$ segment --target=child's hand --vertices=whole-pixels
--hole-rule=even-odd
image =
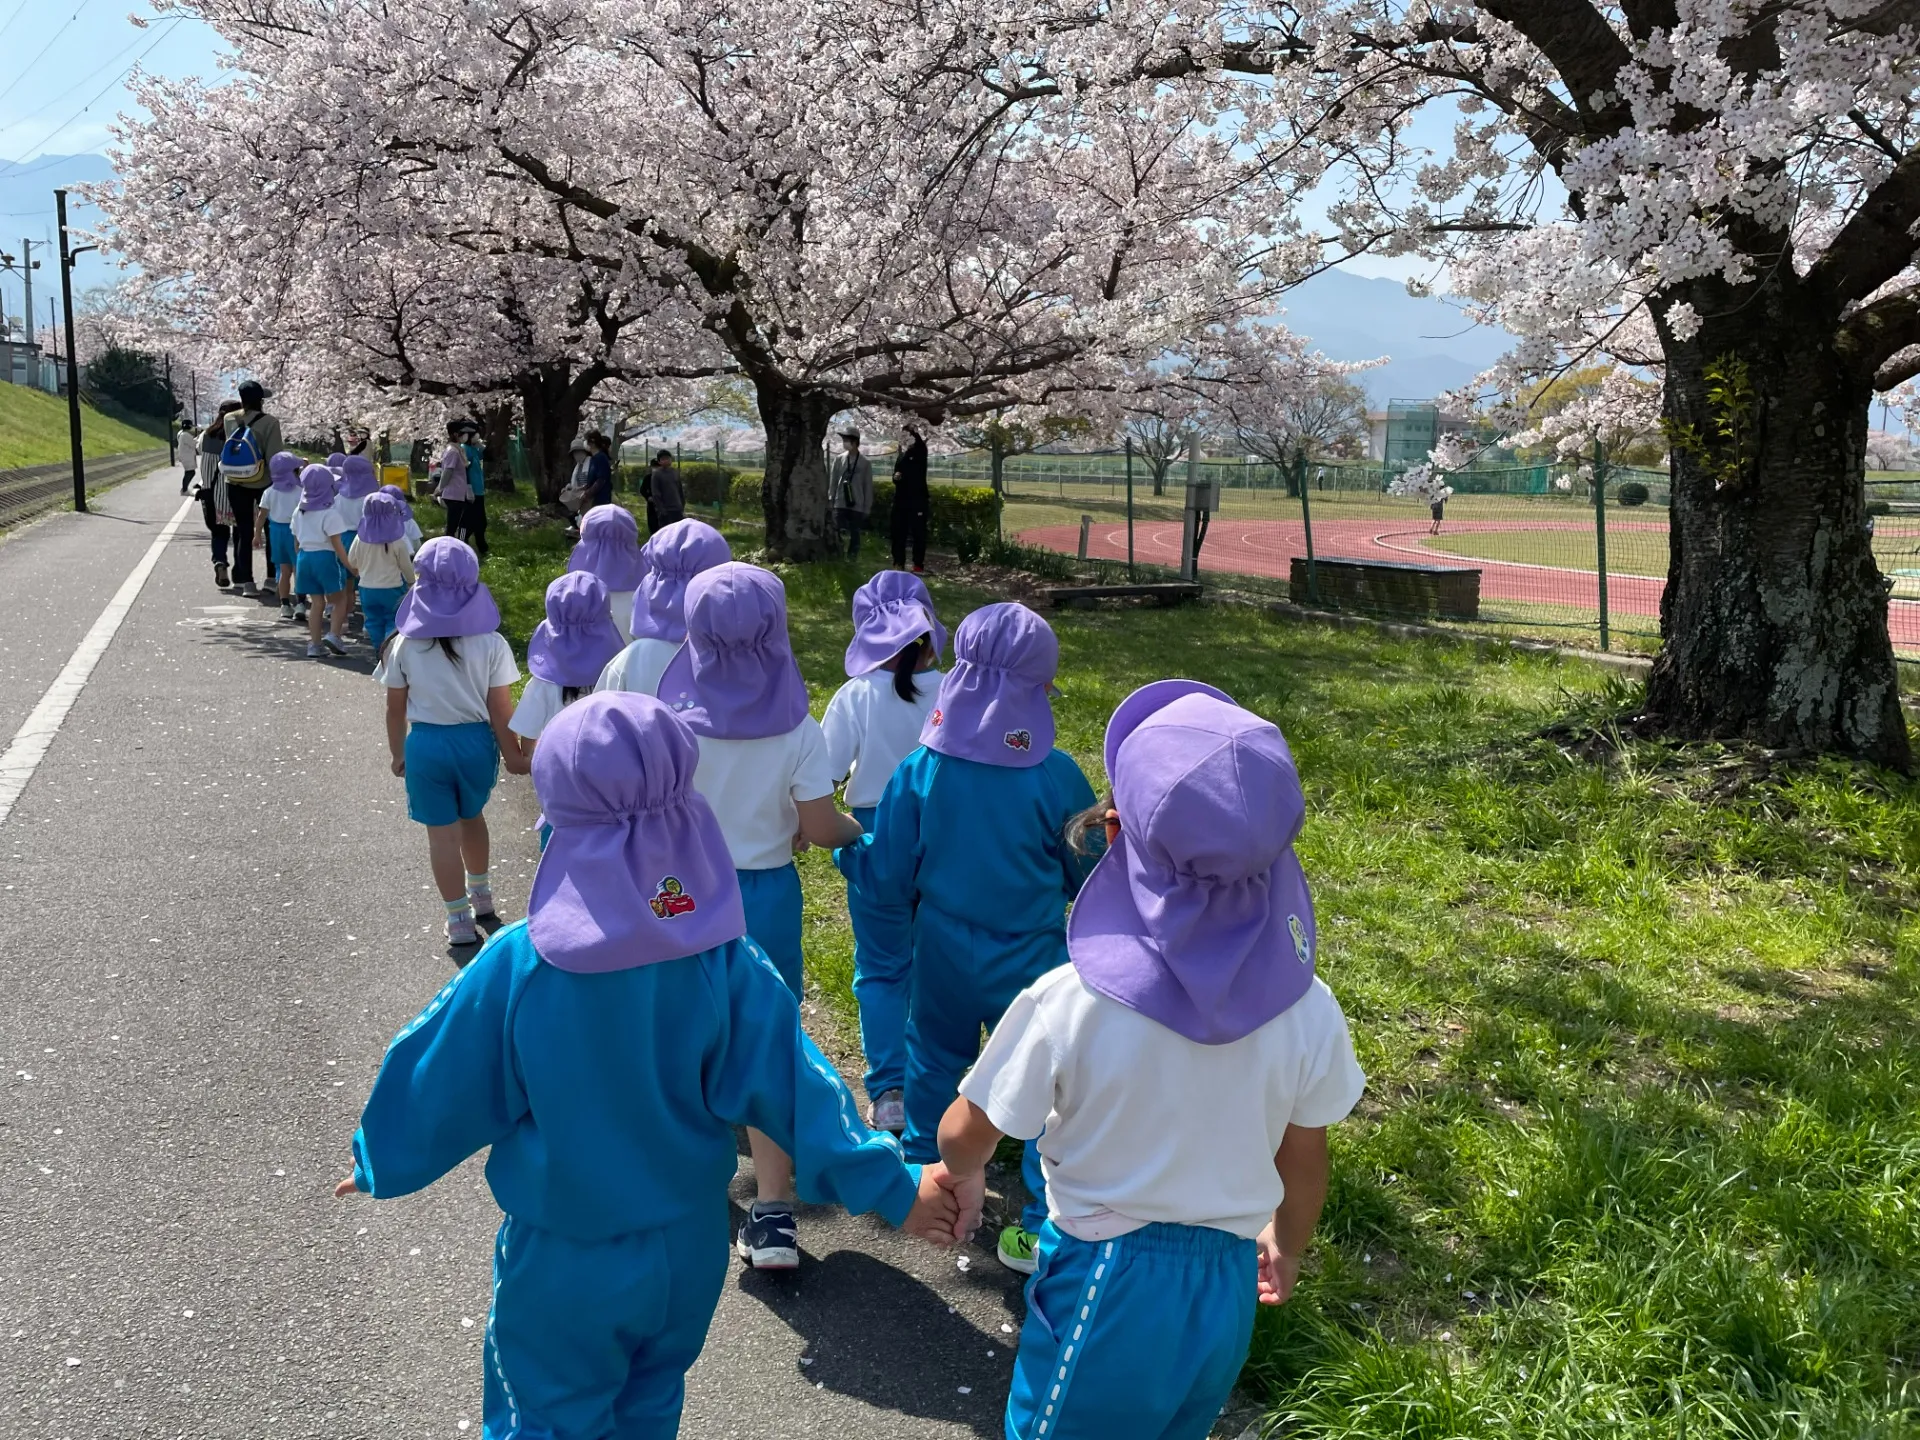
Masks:
[[[959,1211],[955,1224],[955,1243],[964,1243],[973,1238],[982,1223],[986,1187],[984,1171],[965,1173],[946,1170],[943,1165],[937,1182],[953,1194]]]
[[[791,844],[792,852],[797,856],[808,852],[812,848],[803,835],[797,833],[793,836]]]
[[[360,1193],[354,1177],[350,1176],[338,1182],[333,1192],[336,1199],[345,1199],[352,1195]]]
[[[404,778],[406,767],[404,757],[396,756],[390,760],[390,769],[395,777]]]
[[[1257,1297],[1260,1304],[1278,1306],[1287,1302],[1298,1280],[1301,1262],[1299,1257],[1283,1255],[1276,1238],[1274,1227],[1270,1222],[1257,1239],[1258,1255]]]
[[[510,775],[529,775],[531,771],[531,760],[517,745],[503,752],[504,767]]]
[[[905,1232],[940,1248],[949,1248],[956,1242],[956,1227],[961,1213],[955,1194],[945,1185],[947,1174],[943,1166],[936,1163],[923,1168],[918,1197],[902,1227]]]

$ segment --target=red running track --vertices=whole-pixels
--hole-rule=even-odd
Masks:
[[[1314,524],[1315,554],[1320,557],[1365,560],[1404,560],[1482,570],[1481,593],[1487,599],[1598,610],[1598,580],[1595,571],[1455,556],[1426,548],[1426,527],[1401,524],[1383,529],[1378,520],[1326,520]],[[1214,518],[1201,551],[1203,572],[1288,578],[1293,558],[1306,556],[1303,525],[1295,521],[1226,520]],[[1614,574],[1608,578],[1610,613],[1656,619],[1665,580]],[[1135,551],[1138,562],[1177,570],[1179,566],[1182,525],[1161,521],[1135,524]],[[1890,631],[1897,651],[1920,652],[1920,603],[1896,600],[1890,608]],[[1089,529],[1089,557],[1124,561],[1127,557],[1126,525],[1100,524]],[[1023,531],[1017,538],[1024,543],[1069,554],[1078,553],[1078,526],[1051,526]],[[1514,532],[1584,528],[1576,522],[1514,523],[1494,521],[1448,521],[1445,532]],[[1665,530],[1664,525],[1634,525],[1634,529]]]

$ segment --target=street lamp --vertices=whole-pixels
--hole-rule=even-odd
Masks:
[[[75,511],[87,513],[81,419],[73,313],[71,275],[74,264],[80,255],[98,248],[94,246],[70,247],[67,220],[67,190],[57,189],[55,193],[58,221],[63,305],[65,323],[68,379],[67,384]]]

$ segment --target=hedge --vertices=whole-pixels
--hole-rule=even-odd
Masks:
[[[1650,497],[1649,487],[1639,482],[1629,482],[1619,486],[1615,496],[1619,504],[1626,507],[1635,507],[1647,503]]]
[[[989,487],[932,486],[929,540],[934,546],[952,549],[963,564],[977,560],[985,544],[999,535],[1000,498]],[[762,472],[738,472],[728,482],[727,508],[732,513],[756,516],[764,511]],[[894,488],[891,481],[875,481],[874,500],[867,527],[869,533],[880,537],[890,533]],[[689,502],[714,503],[696,496],[689,478]],[[683,472],[689,476],[696,467],[687,466]]]

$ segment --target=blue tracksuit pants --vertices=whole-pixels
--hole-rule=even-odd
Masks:
[[[368,641],[377,652],[394,629],[397,607],[405,592],[405,587],[360,587],[360,596]]]
[[[756,941],[774,965],[796,999],[803,1000],[803,898],[796,866],[789,864],[771,870],[737,870],[749,936]]]
[[[853,991],[858,1005],[861,1039],[867,1066],[863,1082],[870,1101],[891,1090],[904,1090],[906,1070],[906,1034],[912,942],[912,907],[889,907],[875,903],[858,884],[848,884],[847,902],[855,941]],[[874,829],[875,806],[853,809],[853,816],[869,834]]]
[[[913,946],[906,1039],[907,1051],[904,1150],[910,1162],[926,1164],[938,1160],[937,1132],[940,1120],[957,1095],[959,1081],[979,1056],[982,1029],[995,1027],[1016,995],[1044,974],[1067,962],[1064,929],[1010,936],[975,926],[922,901],[912,921]],[[1037,1233],[1046,1219],[1045,1190],[1037,1146],[1027,1143],[1022,1176],[1035,1199],[1023,1213],[1022,1224]]]
[[[1005,1440],[1204,1440],[1214,1425],[1248,1355],[1256,1308],[1257,1256],[1254,1242],[1217,1229],[1158,1223],[1109,1241],[1086,1243],[1048,1225],[1041,1233],[1037,1272],[1027,1287],[1028,1303],[1005,1420]]]
[[[494,1298],[485,1339],[484,1434],[487,1440],[670,1440],[679,1433],[685,1374],[699,1355],[729,1267],[728,1211],[717,1199],[706,1212],[668,1226],[597,1242],[581,1242],[506,1218],[497,1236],[494,1271]]]

